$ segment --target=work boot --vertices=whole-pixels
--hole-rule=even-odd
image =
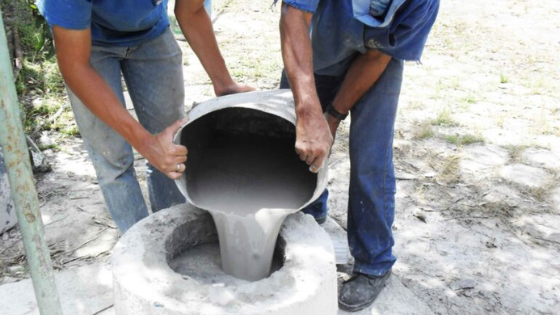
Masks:
[[[381,291],[386,285],[391,273],[390,269],[385,275],[379,276],[374,276],[357,273],[353,275],[350,279],[344,282],[339,297],[339,308],[345,311],[354,312],[361,310],[371,305],[375,300]]]

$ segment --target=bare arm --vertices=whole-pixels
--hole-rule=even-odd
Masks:
[[[306,161],[312,172],[316,172],[323,166],[331,147],[333,140],[328,124],[323,115],[319,99],[317,95],[314,78],[311,42],[309,36],[309,27],[312,14],[296,9],[288,5],[283,4],[280,26],[283,59],[286,71],[294,96],[297,117],[296,132],[296,151],[302,160]]]
[[[173,145],[172,140],[173,134],[180,126],[180,121],[169,127],[158,135],[152,135],[135,120],[122,105],[117,97],[103,79],[90,64],[91,44],[91,30],[70,30],[54,26],[53,31],[59,67],[66,83],[91,112],[119,134],[125,139],[156,168],[172,178],[177,178],[182,174],[177,169],[177,164],[186,162],[187,149],[183,146]],[[182,165],[180,171],[185,170]]]
[[[340,113],[345,114],[349,112],[355,104],[377,81],[386,68],[392,57],[374,49],[370,49],[364,54],[357,57],[351,65],[344,79],[340,89],[333,101],[332,105]],[[330,115],[326,114],[327,121],[334,137],[337,128],[340,122],[339,120]]]
[[[211,20],[203,6],[204,0],[177,0],[174,9],[177,20],[185,37],[202,64],[205,70],[208,74],[214,86],[214,90],[217,96],[256,90],[249,86],[237,83],[232,79],[221,54],[215,37]]]

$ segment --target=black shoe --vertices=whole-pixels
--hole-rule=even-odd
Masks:
[[[384,276],[373,276],[356,273],[350,279],[344,282],[339,297],[339,308],[345,311],[354,312],[361,310],[371,305],[375,300],[381,291],[386,285],[391,274],[390,269]]]

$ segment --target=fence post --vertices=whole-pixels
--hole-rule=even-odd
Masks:
[[[42,315],[63,315],[54,278],[49,250],[45,241],[44,228],[39,210],[39,205],[24,133],[19,113],[19,107],[13,77],[13,71],[2,16],[0,13],[0,144],[3,150],[5,163],[10,182],[11,190],[20,229],[22,236],[28,264],[39,309]]]

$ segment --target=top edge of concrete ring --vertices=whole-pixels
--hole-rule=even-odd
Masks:
[[[188,121],[184,123],[174,136],[173,144],[181,144],[183,129],[203,117],[211,113],[221,110],[231,108],[243,108],[250,109],[273,115],[281,118],[296,126],[296,116],[293,95],[290,89],[280,89],[269,91],[259,91],[235,94],[218,97],[200,103],[193,107],[188,114]],[[316,188],[312,196],[302,207],[289,212],[294,212],[304,208],[319,197],[323,192],[327,185],[328,177],[328,159],[319,171],[318,170]],[[177,186],[188,202],[199,208],[209,210],[197,204],[189,194],[186,184],[187,178],[185,171],[182,176],[174,182]]]

